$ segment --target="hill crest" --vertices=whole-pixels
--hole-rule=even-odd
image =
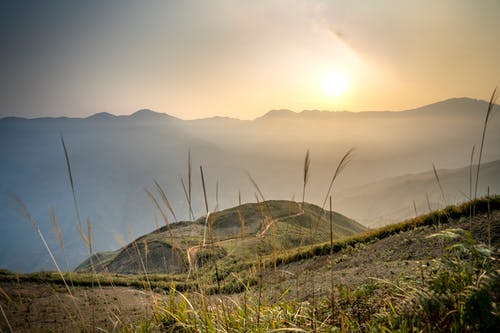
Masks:
[[[204,216],[192,221],[183,221],[166,225],[138,238],[129,244],[115,251],[95,254],[92,259],[97,271],[107,271],[115,273],[141,273],[145,267],[149,273],[178,273],[203,266],[207,258],[212,256],[211,251],[215,251],[220,265],[229,265],[245,261],[256,251],[264,255],[274,252],[327,241],[330,236],[329,212],[309,203],[302,205],[293,201],[271,200],[260,203],[249,203],[209,214],[208,218]],[[367,230],[364,226],[336,212],[332,212],[333,227],[335,231],[334,238],[350,236]],[[89,271],[91,263],[89,258],[77,267],[76,271]],[[141,258],[146,258],[144,267],[142,267]]]

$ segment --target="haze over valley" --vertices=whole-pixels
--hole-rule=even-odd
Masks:
[[[60,135],[64,137],[68,150],[75,186],[76,195],[83,222],[88,218],[92,223],[95,251],[114,251],[124,243],[164,225],[162,217],[147,194],[146,189],[154,192],[154,180],[163,186],[178,220],[189,220],[189,211],[181,180],[188,184],[188,151],[191,155],[193,208],[196,219],[205,213],[199,166],[204,168],[210,210],[231,208],[237,205],[239,191],[243,202],[256,202],[256,190],[249,179],[247,172],[257,182],[266,199],[302,200],[302,176],[305,153],[309,148],[311,160],[310,175],[304,200],[321,206],[337,163],[348,149],[355,148],[352,160],[333,186],[333,204],[335,210],[369,227],[380,226],[414,216],[413,200],[419,213],[428,211],[427,197],[434,210],[447,204],[465,201],[469,193],[469,165],[472,146],[479,147],[487,102],[466,98],[456,98],[401,112],[346,112],[273,110],[254,120],[243,120],[219,117],[194,120],[185,120],[149,110],[141,110],[129,116],[116,116],[102,112],[86,118],[45,118],[29,119],[9,117],[0,120],[1,183],[0,190],[0,232],[2,236],[0,266],[19,271],[32,271],[52,268],[50,261],[14,197],[18,196],[24,201],[62,263],[62,253],[58,248],[49,210],[53,208],[60,223],[71,270],[89,255],[77,230],[77,222]],[[478,187],[480,196],[499,191],[500,121],[493,111],[484,145],[483,166]],[[447,198],[444,202],[432,170],[433,163],[436,167]]]

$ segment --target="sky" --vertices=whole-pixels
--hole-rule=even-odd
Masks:
[[[296,111],[307,109],[363,111],[409,109],[453,97],[469,97],[487,100],[495,86],[500,84],[500,45],[498,41],[500,1],[434,0],[315,1],[295,0],[126,1],[50,1],[0,0],[0,117],[11,116],[32,117],[55,116],[85,117],[100,112],[130,114],[139,109],[148,108],[184,119],[225,116],[243,119],[253,119],[272,109],[290,109]]]

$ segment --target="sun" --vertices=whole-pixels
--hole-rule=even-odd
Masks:
[[[343,94],[348,90],[349,86],[349,81],[347,76],[343,73],[332,73],[328,74],[324,77],[322,85],[323,91],[326,95],[330,96],[337,97]]]

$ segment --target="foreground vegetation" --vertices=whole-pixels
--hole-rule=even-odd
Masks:
[[[238,266],[239,270],[226,272],[224,267],[218,267],[220,274],[216,274],[214,266],[207,265],[194,272],[188,277],[186,273],[163,275],[149,273],[133,275],[82,273],[57,273],[47,272],[22,275],[0,271],[1,286],[15,285],[19,288],[26,284],[54,285],[58,293],[67,293],[61,288],[66,280],[73,294],[86,290],[108,295],[105,304],[109,304],[109,298],[122,286],[144,289],[148,310],[131,322],[116,319],[120,314],[109,314],[104,322],[79,314],[84,311],[80,303],[61,305],[80,331],[117,331],[221,332],[313,331],[322,332],[395,332],[487,332],[500,325],[497,306],[500,293],[498,254],[499,235],[498,224],[500,196],[493,196],[427,214],[401,223],[370,231],[355,236],[300,248],[278,255],[256,256],[253,262]],[[380,267],[390,278],[377,278],[368,272],[365,280],[358,284],[341,282],[338,274],[352,274],[344,265],[353,255],[367,256],[370,247],[394,238],[402,239],[396,251],[403,252],[404,241],[419,236],[444,250],[439,257],[404,261],[408,268],[405,273],[392,275],[393,266]],[[17,307],[16,302],[24,304],[25,300],[15,298],[10,291],[2,289],[0,298],[3,314],[2,330],[9,331],[9,323],[12,319],[9,307]],[[303,282],[291,279],[294,264],[300,271],[318,259],[326,275],[310,274]],[[90,303],[91,313],[97,312],[98,304]],[[420,250],[431,252],[431,247]],[[348,275],[342,281],[349,281]]]

